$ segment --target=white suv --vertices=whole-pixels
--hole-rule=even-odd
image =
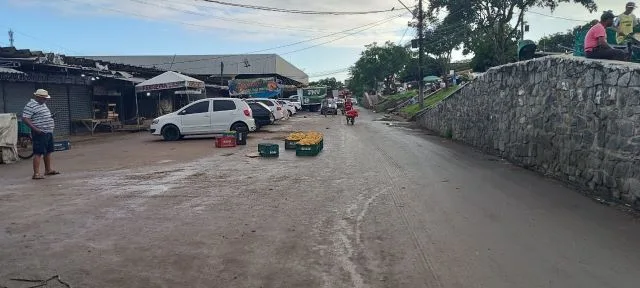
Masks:
[[[248,104],[241,99],[227,98],[209,98],[196,101],[172,113],[161,116],[153,120],[150,130],[153,135],[163,136],[166,141],[174,141],[189,135],[218,134],[226,131],[242,129],[249,131],[256,131],[256,126],[255,121],[252,117],[252,111]]]
[[[275,100],[274,99],[262,98],[250,98],[245,100],[248,102],[260,102],[268,106],[269,107],[276,118],[276,120],[281,120],[287,118],[289,114],[285,115],[284,107]]]
[[[291,102],[284,100],[277,100],[278,103],[283,106],[284,109],[286,109],[286,113],[287,111],[289,118],[297,113],[297,109]]]

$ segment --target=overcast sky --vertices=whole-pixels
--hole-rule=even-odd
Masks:
[[[15,47],[21,48],[50,51],[72,55],[209,54],[241,54],[262,50],[266,53],[278,53],[313,77],[335,77],[342,80],[347,77],[346,69],[356,61],[364,45],[376,41],[380,43],[388,40],[395,42],[410,40],[415,32],[406,28],[411,18],[396,0],[322,0],[318,1],[296,0],[224,0],[228,2],[304,10],[341,11],[385,10],[395,7],[395,11],[385,13],[353,16],[317,16],[270,12],[224,6],[199,0],[0,0],[0,29],[6,31],[11,27],[15,32]],[[601,11],[611,9],[617,14],[623,11],[626,0],[596,0],[600,12],[590,14],[581,6],[574,4],[563,4],[552,14],[550,10],[536,9],[531,11],[574,20],[559,19],[528,13],[527,20],[532,28],[525,38],[536,40],[545,35],[564,31],[589,20],[598,18]],[[314,38],[320,39],[280,48],[270,49]],[[0,36],[0,46],[8,46],[8,38]],[[348,29],[354,29],[345,33],[319,38]],[[407,5],[414,5],[415,1],[405,0]],[[457,52],[455,58],[459,60],[464,57]]]

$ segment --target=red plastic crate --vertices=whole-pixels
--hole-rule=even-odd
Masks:
[[[215,139],[215,147],[218,148],[229,148],[236,147],[236,137],[224,136]]]

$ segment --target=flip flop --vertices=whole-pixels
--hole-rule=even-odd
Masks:
[[[44,174],[47,176],[57,175],[62,174],[59,171],[51,170],[53,171],[47,172]]]
[[[39,174],[34,174],[32,177],[33,180],[40,180],[45,179],[45,177]]]

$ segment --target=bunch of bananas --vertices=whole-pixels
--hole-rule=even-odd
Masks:
[[[298,142],[298,144],[303,145],[315,145],[321,142],[323,138],[323,134],[318,132],[308,132],[304,134],[306,135],[303,139]]]
[[[305,138],[306,136],[307,135],[303,132],[296,132],[289,134],[289,135],[286,139],[286,140],[293,141],[299,141]]]

